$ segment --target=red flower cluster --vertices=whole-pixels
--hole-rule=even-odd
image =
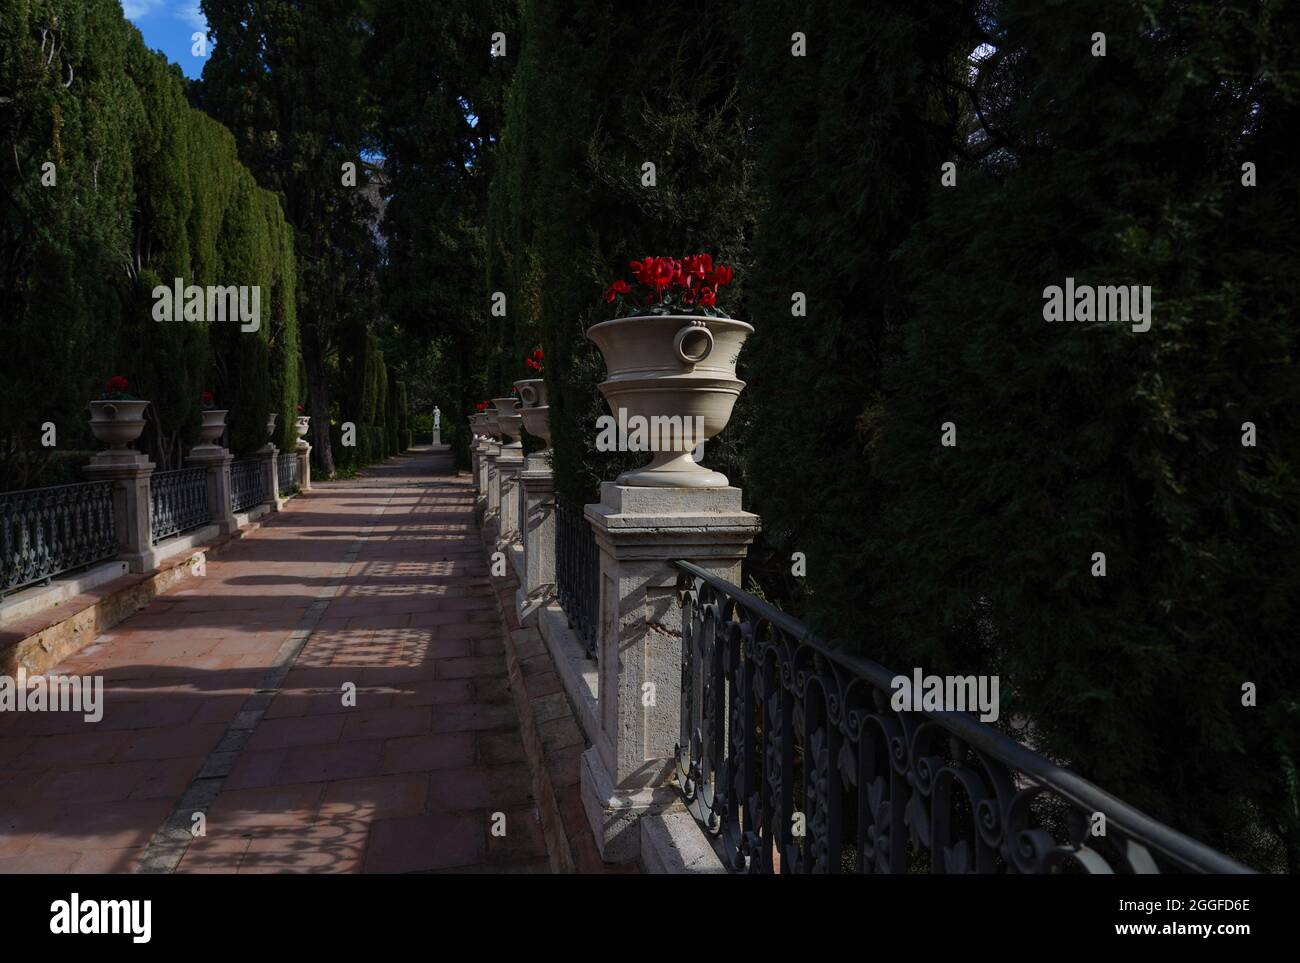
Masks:
[[[478,412],[482,412],[488,409],[490,403],[487,401],[482,401],[475,404],[475,410]]]
[[[214,393],[209,390],[204,390],[201,395],[201,403],[205,406],[212,406],[214,403]]]
[[[543,372],[543,349],[539,347],[533,353],[530,357],[525,359],[525,363],[526,367],[539,373]]]
[[[610,303],[621,297],[638,294],[641,307],[659,304],[669,308],[680,306],[687,309],[716,307],[718,289],[731,283],[735,274],[730,266],[714,263],[710,254],[699,254],[681,259],[662,257],[647,257],[640,261],[629,262],[633,277],[642,290],[637,293],[626,280],[618,279],[605,291],[605,300]]]
[[[298,414],[304,414],[304,408],[301,404],[297,404],[296,409]]]
[[[110,393],[120,393],[128,391],[129,384],[126,378],[120,375],[116,375],[108,379],[105,384],[105,392]]]

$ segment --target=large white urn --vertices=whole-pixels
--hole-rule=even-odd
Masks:
[[[502,440],[503,448],[514,449],[522,448],[521,434],[522,422],[518,409],[518,400],[513,397],[491,399],[496,410],[497,420],[497,430]]]
[[[199,433],[199,445],[206,447],[217,447],[217,443],[224,433],[228,409],[202,409],[201,414],[202,421]]]
[[[644,426],[654,456],[646,467],[620,475],[616,484],[632,487],[677,487],[700,488],[727,487],[727,476],[695,463],[691,453],[699,443],[715,437],[728,424],[735,402],[746,383],[736,378],[736,361],[745,340],[754,330],[751,325],[734,319],[675,315],[647,315],[601,322],[588,329],[587,336],[602,351],[609,377],[599,386],[619,426],[628,425],[630,437],[638,425]]]
[[[124,450],[139,438],[145,426],[144,412],[150,402],[146,400],[98,400],[89,402],[90,414],[90,427],[96,439],[107,445],[113,450]]]
[[[521,404],[519,411],[524,429],[530,434],[543,440],[546,449],[540,454],[545,454],[551,447],[551,437],[549,425],[549,409],[545,379],[523,379],[514,383],[519,392],[519,397]]]

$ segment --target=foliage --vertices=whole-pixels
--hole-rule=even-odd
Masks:
[[[518,62],[504,104],[505,118],[488,203],[488,290],[506,294],[507,316],[490,320],[494,391],[526,375],[519,362],[539,341],[545,352],[557,491],[570,500],[591,500],[601,480],[644,459],[596,452],[594,425],[604,406],[597,388],[605,370],[598,353],[585,336],[586,328],[613,315],[603,297],[609,277],[649,250],[700,250],[737,266],[737,301],[743,296],[743,270],[754,209],[736,75],[740,36],[725,19],[690,16],[688,5],[670,3],[653,18],[628,17],[607,5],[583,0],[530,0],[522,5]],[[654,186],[645,185],[645,163],[654,163]]]
[[[43,422],[55,423],[59,450],[94,448],[86,426],[85,406],[110,372],[122,372],[135,394],[152,402],[141,446],[161,469],[176,467],[197,436],[201,389],[213,386],[230,409],[231,436],[238,451],[264,443],[266,415],[274,393],[294,390],[297,334],[292,292],[296,271],[293,246],[276,198],[259,188],[237,159],[230,133],[188,105],[180,72],[149,50],[113,0],[13,0],[0,13],[0,185],[0,299],[5,305],[5,342],[20,347],[0,357],[0,488],[43,484],[55,450],[39,448]],[[236,324],[153,320],[155,286],[171,287],[178,276],[185,284],[262,285],[261,331],[241,334]]]
[[[293,232],[298,258],[292,284],[285,277],[280,295],[286,304],[294,302],[303,325],[300,338],[271,340],[268,347],[274,357],[287,359],[296,346],[303,359],[314,452],[326,474],[333,473],[335,455],[329,428],[332,419],[355,420],[349,412],[336,410],[339,341],[351,327],[367,329],[378,312],[376,280],[379,256],[374,227],[382,206],[367,158],[371,113],[360,51],[369,33],[369,0],[260,0],[255,5],[239,0],[201,0],[214,50],[194,91],[197,104],[232,131],[240,157],[261,184],[279,196]],[[290,414],[299,394],[298,384],[283,380],[274,385],[277,403],[287,403]]]
[[[1071,4],[1045,19],[1038,3],[1010,0],[996,5],[996,32],[980,66],[993,151],[960,164],[957,190],[933,184],[930,211],[890,256],[909,295],[888,335],[880,403],[867,406],[861,435],[875,489],[862,556],[888,577],[873,580],[870,625],[891,657],[942,671],[998,673],[1004,713],[1028,719],[1034,743],[1153,815],[1264,868],[1300,868],[1295,765],[1300,756],[1300,660],[1292,640],[1300,596],[1300,382],[1295,377],[1299,184],[1287,139],[1300,111],[1300,71],[1287,53],[1300,39],[1300,10],[1273,3]],[[1044,321],[1044,289],[1069,277],[1080,285],[1151,285],[1151,323]],[[1104,22],[1109,48],[1103,59],[1079,41]],[[1243,186],[1243,161],[1262,172],[1258,187]],[[1247,682],[1259,687],[1258,708],[1242,705]],[[955,448],[939,443],[944,423],[955,426]],[[1259,427],[1256,446],[1243,445],[1246,421]]]

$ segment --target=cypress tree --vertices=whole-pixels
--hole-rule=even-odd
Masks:
[[[506,126],[502,135],[501,188],[491,195],[489,288],[506,290],[512,313],[493,335],[503,350],[490,383],[503,387],[526,374],[523,359],[539,339],[545,349],[557,491],[570,500],[591,500],[601,480],[645,459],[595,451],[595,421],[604,410],[597,387],[605,372],[599,354],[585,338],[585,328],[609,315],[601,294],[612,279],[626,274],[628,262],[649,254],[687,254],[702,250],[736,266],[739,283],[730,305],[742,315],[747,238],[754,214],[736,72],[740,38],[726,21],[696,15],[691,5],[668,3],[649,19],[627,17],[603,4],[573,0],[538,0],[523,5],[522,50],[508,97]],[[655,163],[655,187],[642,186],[645,162]]]
[[[279,384],[290,387],[297,369],[296,320],[283,303],[297,273],[291,240],[276,198],[258,189],[238,160],[230,133],[187,105],[180,72],[150,50],[113,0],[68,4],[22,0],[0,11],[0,79],[7,101],[0,109],[5,171],[0,199],[0,293],[6,306],[6,336],[24,349],[3,355],[0,383],[0,487],[41,484],[47,456],[32,453],[44,420],[56,422],[59,451],[95,447],[86,428],[86,400],[98,396],[108,375],[125,374],[136,394],[152,401],[142,446],[160,468],[176,467],[196,435],[200,392],[215,388],[219,403],[231,407],[231,437],[240,451],[263,444],[272,366]],[[232,338],[229,327],[214,331],[207,323],[153,321],[153,289],[180,277],[185,284],[260,284],[263,288],[262,332]],[[47,161],[55,180],[41,183]]]
[[[325,474],[335,471],[330,429],[337,375],[333,374],[340,331],[351,324],[365,324],[375,315],[375,279],[378,257],[374,238],[375,196],[370,187],[370,169],[362,157],[368,126],[367,86],[361,63],[361,49],[368,30],[368,4],[362,0],[325,0],[308,4],[287,0],[265,0],[251,7],[240,0],[204,0],[214,52],[194,93],[198,104],[233,131],[240,156],[263,186],[281,195],[287,220],[294,226],[298,273],[293,289],[302,325],[298,337],[306,371],[314,447]],[[290,386],[283,384],[276,393],[286,398]],[[352,164],[351,181],[343,165]]]
[[[1300,13],[1274,5],[1166,3],[1156,13],[1104,2],[1078,2],[1045,19],[1037,3],[1012,0],[995,5],[996,30],[982,62],[991,152],[960,170],[957,189],[934,188],[933,212],[895,255],[915,298],[908,322],[892,331],[883,410],[868,433],[873,465],[883,485],[865,555],[891,577],[877,581],[872,613],[887,650],[933,670],[1000,674],[1004,715],[1027,719],[1034,744],[1151,814],[1265,869],[1299,868],[1296,777],[1300,666],[1291,638],[1300,595],[1297,473],[1300,385],[1285,371],[1296,362],[1295,271],[1300,193],[1286,138],[1296,120],[1299,75],[1285,52],[1300,38]],[[1048,322],[1044,295],[1069,277],[1081,285],[1150,285],[1152,308],[1147,331],[1139,320]],[[1258,189],[1242,186],[1244,160],[1272,173]],[[1259,686],[1258,707],[1243,706],[1245,683]],[[1104,58],[1091,52],[1093,31],[1107,35]],[[955,448],[939,443],[943,423],[956,427]],[[1256,446],[1243,445],[1245,421],[1259,426]]]

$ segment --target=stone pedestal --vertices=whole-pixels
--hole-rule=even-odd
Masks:
[[[234,457],[232,453],[218,445],[199,445],[192,448],[185,461],[188,467],[203,467],[207,469],[207,481],[208,503],[212,524],[216,525],[221,535],[231,534],[238,529],[238,523],[231,511],[231,482],[230,467]]]
[[[636,488],[604,483],[601,502],[584,508],[600,553],[599,677],[598,702],[600,729],[581,766],[582,798],[603,858],[614,862],[636,860],[640,844],[639,819],[648,812],[661,812],[680,798],[668,782],[674,765],[674,748],[680,739],[681,616],[675,593],[678,574],[671,562],[684,559],[738,585],[741,581],[741,562],[759,530],[759,517],[741,509],[741,491],[733,487],[708,489]]]
[[[299,440],[294,451],[298,461],[298,488],[300,493],[311,491],[310,459],[311,445],[304,440]]]
[[[555,600],[555,567],[556,531],[554,481],[549,459],[543,455],[529,455],[520,476],[520,513],[524,554],[524,576],[517,594],[517,607],[521,625],[537,624],[539,610]]]
[[[268,494],[266,503],[270,512],[279,512],[287,500],[280,498],[278,486],[278,472],[277,467],[278,449],[271,442],[258,451],[257,457],[262,458]]]
[[[474,437],[470,446],[471,462],[471,476],[474,480],[476,507],[482,504],[484,497],[480,467],[480,460],[482,445],[481,439]]]
[[[520,538],[519,479],[524,466],[524,455],[522,447],[502,446],[496,464],[498,479],[500,508],[497,535],[497,549],[506,552],[511,545],[519,544]]]
[[[89,481],[113,481],[112,493],[115,527],[119,560],[126,562],[132,573],[147,573],[157,567],[157,555],[153,548],[150,513],[150,479],[155,466],[145,455],[132,449],[102,451],[95,455],[83,471]]]
[[[487,446],[482,456],[485,488],[485,500],[484,527],[497,526],[500,513],[500,491],[497,461],[501,451],[500,445],[491,441]]]
[[[485,438],[480,448],[479,455],[479,485],[482,503],[486,508],[489,487],[488,466],[487,456],[491,448],[492,443],[490,439]]]

